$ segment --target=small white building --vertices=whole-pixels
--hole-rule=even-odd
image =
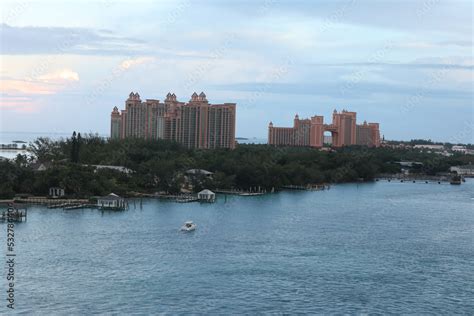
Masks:
[[[57,198],[64,197],[65,193],[65,190],[63,188],[57,187],[50,187],[49,190],[49,197],[53,198]]]
[[[98,170],[102,170],[104,169],[117,171],[126,174],[132,174],[133,172],[134,171],[130,169],[123,166],[105,165],[90,165],[84,164],[82,165],[87,166],[94,167],[96,173]]]
[[[213,178],[212,177],[214,173],[203,169],[190,169],[185,172],[185,173],[190,176],[201,176],[209,178]]]
[[[126,208],[126,203],[125,199],[113,193],[110,193],[109,195],[102,197],[98,198],[97,201],[97,206],[102,209],[122,209]]]
[[[456,145],[452,146],[452,151],[457,152],[466,153],[467,151],[467,150],[466,146],[465,146]]]
[[[198,198],[200,201],[209,202],[214,202],[216,197],[215,193],[207,189],[203,190],[198,193]]]
[[[450,167],[450,171],[459,175],[468,176],[474,176],[474,165],[466,165],[462,166],[454,166]]]
[[[416,144],[413,148],[417,149],[421,149],[438,150],[444,150],[444,145],[426,144],[419,144],[417,146]]]
[[[51,163],[47,163],[35,162],[37,163],[33,163],[30,165],[34,172],[35,171],[43,171],[47,170],[51,167]]]

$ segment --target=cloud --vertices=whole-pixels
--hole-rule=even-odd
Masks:
[[[106,55],[129,54],[135,51],[140,51],[143,47],[144,42],[134,38],[128,38],[115,35],[109,31],[72,27],[40,27],[34,26],[20,27],[12,26],[5,24],[0,24],[2,47],[0,51],[1,55],[32,54],[87,54]]]
[[[38,77],[38,80],[45,82],[56,82],[75,81],[79,81],[79,74],[76,72],[69,69],[64,69],[51,73],[46,74]]]
[[[125,60],[120,63],[119,67],[124,70],[127,70],[136,66],[143,64],[149,63],[154,61],[155,59],[151,57],[137,57],[139,58],[129,59]]]
[[[0,79],[0,91],[3,93],[18,93],[30,95],[46,95],[53,94],[62,89],[69,82],[74,82],[79,80],[79,74],[76,72],[69,69],[62,69],[45,74],[33,80],[29,78],[21,79],[16,79],[8,78]]]
[[[1,85],[0,90],[1,93],[23,94],[32,95],[44,95],[53,94],[57,91],[55,87],[38,81],[18,80],[6,80],[0,80]]]
[[[420,50],[430,50],[442,48],[446,48],[448,46],[452,46],[462,48],[472,47],[472,41],[468,40],[456,40],[434,41],[421,41],[407,41],[398,43],[394,46],[396,47],[404,49],[404,48]]]
[[[456,99],[471,100],[474,94],[470,91],[451,89],[441,89],[433,87],[425,87],[421,88],[413,85],[394,83],[380,83],[360,81],[356,83],[355,87],[351,89],[346,88],[344,83],[333,82],[303,83],[273,83],[275,82],[259,83],[252,82],[246,83],[232,84],[214,85],[212,88],[230,91],[244,91],[264,94],[303,95],[310,95],[322,97],[330,97],[336,99],[344,100],[344,102],[350,102],[355,99],[364,100],[370,100],[374,98],[374,95],[380,94],[387,95],[400,95],[404,96],[417,95],[422,89],[426,98],[447,99]]]
[[[411,63],[396,63],[378,62],[370,63],[366,62],[358,63],[338,63],[316,64],[307,64],[315,67],[338,67],[342,68],[355,67],[365,67],[369,68],[374,67],[381,67],[401,69],[453,69],[474,70],[474,65],[467,60],[463,61],[451,62],[448,61],[444,62],[437,59],[425,59],[423,60],[415,61]]]
[[[69,69],[62,69],[42,75],[33,80],[29,78],[22,79],[6,78],[0,79],[0,110],[12,110],[22,112],[33,112],[40,107],[35,103],[33,98],[37,98],[41,96],[53,95],[65,89],[68,84],[79,81],[79,74],[76,72]]]
[[[27,113],[31,113],[36,111],[38,107],[36,107],[31,97],[21,96],[13,96],[6,94],[2,93],[0,97],[1,104],[0,111],[8,110],[12,110],[16,112]]]
[[[442,41],[437,44],[444,46],[447,45],[451,46],[468,47],[472,47],[473,43],[472,40],[445,40],[447,41]]]
[[[432,49],[437,47],[439,46],[434,43],[421,41],[406,41],[408,42],[403,42],[396,45],[396,47],[404,49],[404,48],[413,49],[418,49],[416,50],[423,49]]]
[[[418,30],[437,31],[461,34],[472,33],[472,1],[456,1],[455,4],[448,0],[405,1],[389,0],[382,1],[366,0],[303,1],[280,1],[262,0],[263,6],[268,10],[255,10],[256,4],[250,1],[229,1],[225,2],[214,0],[208,3],[223,11],[231,10],[241,16],[261,17],[262,13],[270,16],[279,15],[311,20],[317,19],[347,24],[406,31],[411,33]]]
[[[456,68],[463,69],[473,69],[474,63],[474,58],[471,56],[451,56],[449,57],[431,57],[419,58],[414,61],[414,64],[421,64],[436,65]]]

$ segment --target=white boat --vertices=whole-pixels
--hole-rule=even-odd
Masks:
[[[195,230],[197,225],[195,224],[191,221],[186,221],[188,222],[185,222],[183,226],[182,226],[180,230],[183,231],[184,231],[188,232],[193,231]]]

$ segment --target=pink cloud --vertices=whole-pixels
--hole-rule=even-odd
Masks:
[[[68,69],[63,69],[49,73],[48,73],[39,77],[35,80],[29,79],[0,79],[0,110],[11,110],[26,113],[36,112],[40,108],[40,104],[32,100],[40,96],[53,95],[64,89],[69,83],[79,81],[79,77],[78,73]]]
[[[69,69],[63,69],[58,71],[46,74],[39,77],[37,78],[41,81],[46,82],[58,82],[60,83],[66,81],[79,81],[79,77],[78,73],[73,71]]]
[[[35,81],[17,80],[0,80],[0,92],[5,93],[13,94],[17,94],[40,95],[54,94],[56,91],[55,87],[44,83]]]
[[[1,103],[0,110],[12,110],[17,112],[26,113],[32,113],[36,112],[39,108],[38,104],[35,104],[32,98],[28,97],[24,97],[6,96],[2,94],[0,97]]]

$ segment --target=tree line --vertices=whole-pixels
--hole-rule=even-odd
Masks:
[[[14,161],[0,160],[0,198],[10,198],[19,193],[38,195],[46,195],[50,187],[58,186],[64,188],[67,195],[77,197],[101,196],[113,192],[122,195],[127,195],[133,192],[156,192],[179,193],[187,184],[194,192],[204,188],[237,189],[247,190],[256,187],[279,190],[286,185],[300,185],[373,180],[379,173],[399,173],[400,167],[396,161],[418,161],[424,163],[422,167],[416,172],[431,174],[448,171],[450,166],[470,163],[474,162],[474,157],[459,154],[449,157],[410,149],[370,148],[355,146],[346,147],[332,151],[322,151],[314,148],[292,147],[276,147],[268,145],[240,144],[234,150],[222,149],[208,150],[188,149],[175,142],[160,140],[130,139],[120,140],[105,139],[94,134],[82,135],[74,133],[70,138],[58,140],[39,138],[29,145],[31,156],[19,155]],[[121,166],[134,170],[130,174],[108,169],[97,169],[92,165],[108,165]],[[190,169],[204,169],[214,173],[212,177],[196,176],[191,177],[185,173]],[[43,164],[43,171],[36,170],[39,164]]]

